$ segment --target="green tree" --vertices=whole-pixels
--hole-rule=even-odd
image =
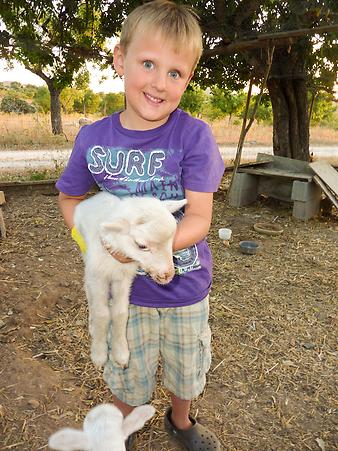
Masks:
[[[43,86],[37,88],[35,93],[33,97],[33,103],[37,108],[38,110],[44,112],[42,113],[46,113],[50,111],[50,95],[47,87]]]
[[[240,115],[244,108],[246,95],[243,91],[233,92],[227,89],[223,89],[216,86],[212,87],[212,95],[210,101],[217,118],[229,116],[229,123],[233,115],[234,116],[240,116]]]
[[[199,117],[202,113],[205,105],[207,101],[207,96],[204,90],[197,85],[193,83],[188,86],[188,88],[183,95],[181,99],[180,106],[183,110],[187,111],[191,114]]]
[[[124,107],[124,94],[122,93],[106,93],[101,101],[100,108],[100,110],[103,115],[107,115],[123,109]]]
[[[328,93],[322,92],[317,95],[314,100],[313,108],[311,118],[311,123],[314,125],[320,124],[329,123],[333,120],[336,109],[337,108],[334,102],[333,96]]]
[[[84,115],[89,114],[97,113],[99,110],[100,105],[101,101],[101,96],[98,94],[93,92],[93,91],[89,89],[85,91],[85,92],[83,100],[83,109],[82,111]]]
[[[6,95],[8,96],[4,96],[1,102],[0,107],[0,111],[7,113],[13,113],[22,114],[33,113],[36,111],[34,107],[24,100],[19,98],[17,98],[11,95]]]
[[[263,123],[271,125],[273,122],[273,118],[272,107],[270,99],[268,94],[263,94],[259,105],[256,114],[256,119],[258,123],[263,122]],[[249,112],[250,111],[251,112],[254,105],[256,101],[257,95],[252,97],[252,101]]]
[[[63,0],[58,2],[51,0],[0,0],[0,18],[5,25],[6,29],[0,32],[0,57],[4,57],[10,62],[16,60],[20,62],[29,70],[43,79],[47,85],[50,95],[51,102],[50,107],[52,128],[53,134],[62,134],[62,128],[60,94],[65,87],[71,86],[76,76],[87,59],[103,59],[100,53],[104,48],[105,37],[100,31],[100,11],[105,5],[98,0]]]
[[[67,87],[62,90],[60,97],[60,100],[62,108],[63,111],[67,114],[74,112],[76,104],[78,103],[82,103],[83,101],[84,95],[84,91],[71,87]]]

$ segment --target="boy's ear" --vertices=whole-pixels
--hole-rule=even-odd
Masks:
[[[187,87],[194,75],[194,72],[192,72],[188,78],[186,84],[185,88],[187,88]]]
[[[119,76],[123,76],[124,74],[124,55],[121,47],[120,44],[117,44],[114,49],[114,53],[113,62],[114,68]]]

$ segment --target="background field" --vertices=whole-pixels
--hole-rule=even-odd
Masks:
[[[28,114],[24,115],[0,113],[0,150],[48,149],[71,148],[74,141],[75,137],[79,130],[79,121],[80,115],[63,115],[64,136],[55,136],[51,133],[50,118],[49,114]],[[236,124],[225,119],[216,121],[210,123],[219,144],[236,145],[239,138],[241,127],[240,123]],[[272,146],[272,126],[264,125],[259,125],[255,122],[247,135],[246,144]],[[310,134],[311,144],[330,145],[338,144],[338,131],[331,128],[317,126],[311,128]],[[90,115],[89,118],[93,120],[99,119],[99,116]]]

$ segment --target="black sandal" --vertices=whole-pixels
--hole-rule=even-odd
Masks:
[[[197,420],[189,416],[189,418],[193,425],[190,429],[186,430],[179,429],[172,423],[171,418],[172,409],[168,408],[166,412],[164,420],[165,430],[173,437],[183,446],[185,450],[192,451],[221,451],[221,445],[215,434],[197,422]]]

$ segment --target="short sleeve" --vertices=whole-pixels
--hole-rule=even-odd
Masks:
[[[84,136],[86,131],[86,127],[83,127],[78,134],[75,141],[73,149],[66,167],[56,184],[56,188],[60,191],[72,196],[79,196],[88,192],[95,182],[87,166],[86,153],[87,150],[84,144],[85,141]]]
[[[225,167],[216,142],[211,130],[207,124],[198,120],[195,126],[191,131],[187,140],[185,141],[184,156],[182,163],[182,180],[184,188],[192,191],[201,192],[215,192],[217,191],[223,175]]]

